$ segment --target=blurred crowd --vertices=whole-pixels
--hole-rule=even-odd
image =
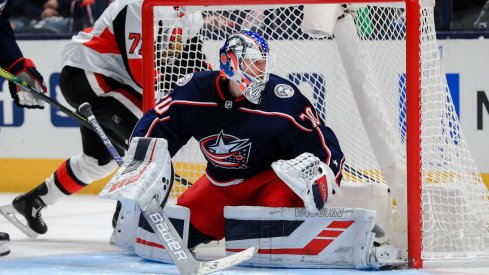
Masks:
[[[9,0],[6,8],[9,12],[12,26],[15,32],[22,33],[74,33],[93,25],[95,21],[102,13],[105,9],[113,0]]]
[[[9,10],[12,25],[15,32],[22,33],[49,33],[72,34],[92,25],[111,2],[116,0],[9,0],[6,9]],[[466,1],[444,0],[436,0],[435,13],[435,20],[437,31],[457,31],[484,30],[488,29],[489,15],[485,13],[489,10],[489,0],[476,0]],[[233,15],[223,22],[223,17],[210,14],[204,19],[209,28],[218,31],[216,26],[227,28],[232,28],[228,19],[233,17]],[[251,17],[248,15],[236,14],[234,17],[243,20],[243,25],[257,26],[257,20],[263,20],[264,16],[259,14],[255,14]],[[279,20],[287,24],[287,10],[283,10],[281,14],[276,16],[286,20]]]

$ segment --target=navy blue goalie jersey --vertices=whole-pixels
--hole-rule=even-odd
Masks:
[[[7,4],[7,0],[0,0],[0,67],[7,69],[11,65],[18,59],[22,57],[22,54],[15,40],[14,34],[10,24],[9,17],[6,6]]]
[[[250,102],[243,97],[235,99],[230,96],[227,79],[221,77],[218,71],[207,71],[188,75],[178,81],[172,93],[161,99],[154,109],[146,113],[136,126],[132,136],[160,137],[168,140],[169,151],[172,156],[193,137],[198,141],[201,150],[208,162],[206,170],[207,177],[215,184],[224,186],[238,183],[265,169],[271,169],[271,163],[280,159],[291,159],[305,152],[312,153],[331,167],[339,184],[344,157],[337,139],[332,130],[324,125],[309,101],[300,92],[294,84],[276,75],[271,75],[262,96],[262,101],[257,105]]]

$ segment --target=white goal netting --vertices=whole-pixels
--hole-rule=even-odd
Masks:
[[[337,22],[334,38],[314,38],[302,31],[303,5],[280,6],[184,7],[179,10],[181,16],[166,19],[159,16],[167,7],[154,7],[154,32],[154,59],[153,66],[156,77],[155,93],[157,98],[167,93],[178,78],[191,71],[185,66],[201,66],[197,52],[201,47],[213,69],[219,70],[218,51],[228,35],[244,29],[256,30],[268,40],[271,50],[276,56],[274,73],[292,81],[309,98],[324,121],[337,135],[346,158],[343,180],[360,184],[371,181],[381,182],[389,185],[399,204],[405,204],[406,170],[406,22],[404,3],[393,5],[357,5],[352,8],[353,21],[349,16]],[[489,193],[481,178],[465,142],[441,64],[435,33],[432,1],[421,1],[421,53],[421,121],[422,242],[423,259],[451,259],[489,256]],[[205,162],[197,143],[193,141],[180,151],[175,159],[176,173],[192,183],[205,172]],[[170,22],[177,22],[183,29],[181,39],[173,39],[163,27]],[[187,187],[176,181],[173,196],[177,196]],[[183,18],[194,18],[193,22],[183,21]],[[150,86],[145,92],[153,92]]]

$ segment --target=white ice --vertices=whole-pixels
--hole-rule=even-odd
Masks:
[[[49,229],[47,233],[34,240],[28,238],[0,216],[0,231],[9,233],[11,238],[11,254],[0,258],[0,274],[37,274],[41,275],[72,274],[179,274],[176,266],[147,261],[135,256],[129,255],[110,245],[108,240],[112,230],[111,221],[115,205],[113,201],[100,200],[95,196],[75,195],[60,201],[55,205],[44,210],[43,214]],[[306,274],[310,275],[323,274],[355,274],[370,275],[378,272],[368,271],[345,270],[307,269],[275,269],[237,267],[215,274],[279,274],[283,275],[294,274]],[[453,269],[442,268],[438,269],[403,270],[380,272],[384,275],[394,275],[455,274],[489,274],[489,268],[477,268]],[[0,194],[0,205],[10,204],[16,194]],[[218,255],[224,254],[224,251],[214,251],[210,254]],[[204,251],[208,252],[209,248],[204,248],[196,253]]]

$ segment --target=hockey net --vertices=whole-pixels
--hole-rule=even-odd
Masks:
[[[156,100],[168,92],[176,80],[189,71],[179,67],[195,58],[196,54],[182,55],[165,53],[165,49],[199,48],[195,39],[188,43],[186,35],[197,35],[202,44],[202,49],[213,69],[219,69],[218,50],[228,35],[244,29],[251,29],[260,33],[268,40],[271,50],[276,56],[274,73],[291,81],[309,98],[324,121],[337,135],[346,158],[343,181],[361,184],[371,181],[380,182],[390,187],[402,216],[408,216],[409,223],[421,234],[410,236],[410,250],[419,250],[410,256],[424,261],[481,259],[489,257],[489,193],[481,178],[466,144],[441,64],[436,37],[433,14],[433,1],[421,0],[416,11],[410,17],[404,2],[384,4],[357,3],[352,9],[352,23],[337,21],[334,37],[315,37],[305,33],[302,27],[304,7],[301,3],[282,5],[246,6],[232,0],[225,2],[229,4],[236,2],[235,6],[189,6],[180,8],[181,14],[202,13],[203,19],[195,15],[195,22],[177,23],[184,27],[182,45],[177,45],[163,29],[163,25],[180,19],[161,17],[167,3],[147,0],[143,9],[143,27],[145,68],[145,99],[148,107],[154,104],[153,93]],[[175,198],[204,173],[206,164],[197,142],[191,141],[173,158],[176,175],[189,181],[176,180],[171,197]],[[406,42],[406,28],[413,19],[419,32],[413,32],[417,37]],[[406,76],[408,59],[416,60],[412,79]],[[408,200],[419,207],[410,206],[409,216],[406,209],[406,189],[421,186],[410,190]],[[415,146],[406,146],[409,134],[416,140]],[[406,100],[410,93],[421,102]],[[407,124],[408,116],[414,124],[408,131]],[[172,79],[159,76],[173,72]],[[411,245],[413,239],[419,241],[419,246]],[[413,258],[412,266],[421,266]],[[173,0],[171,6],[177,6],[178,2]],[[408,226],[403,222],[404,233]],[[406,112],[410,107],[415,113]],[[407,147],[412,151],[410,159]],[[181,5],[189,5],[189,0]]]

